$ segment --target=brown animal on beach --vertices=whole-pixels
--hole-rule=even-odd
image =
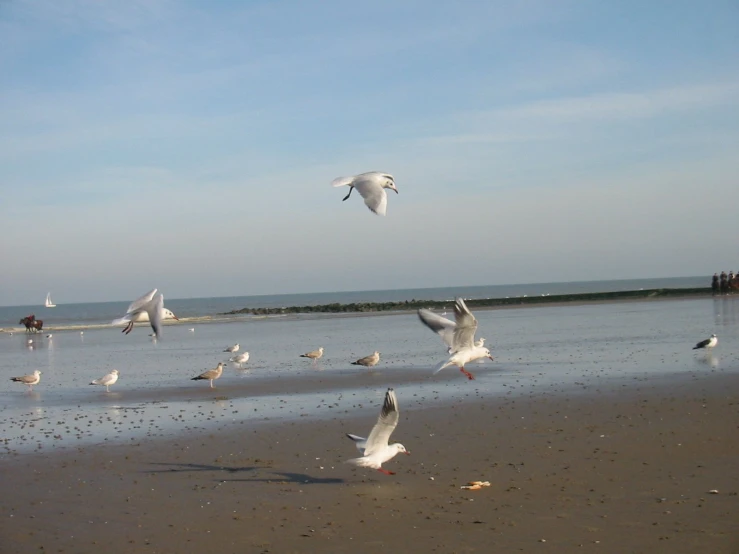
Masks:
[[[42,330],[43,326],[43,320],[38,320],[33,316],[28,316],[23,318],[19,322],[19,324],[23,324],[26,328],[26,332],[37,332]]]

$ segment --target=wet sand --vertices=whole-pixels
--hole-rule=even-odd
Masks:
[[[378,406],[371,416],[357,419],[339,415],[332,419],[233,426],[228,432],[193,432],[166,440],[139,440],[124,444],[19,455],[0,460],[3,498],[0,520],[0,552],[106,552],[110,553],[251,552],[603,552],[739,553],[739,474],[736,470],[739,416],[739,375],[715,372],[589,388],[578,392],[533,394],[527,397],[477,398],[472,392],[467,401],[436,410],[404,409],[401,396],[401,422],[393,438],[403,443],[413,455],[399,456],[385,466],[398,474],[389,476],[340,463],[356,454],[344,432],[365,433],[374,422],[381,397],[363,399]],[[479,478],[493,485],[478,491],[462,491],[459,486]]]

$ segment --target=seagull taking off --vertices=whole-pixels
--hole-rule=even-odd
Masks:
[[[693,347],[693,350],[700,349],[711,349],[716,346],[718,342],[716,334],[712,334],[709,338],[699,342]]]
[[[456,323],[440,316],[426,309],[417,310],[419,317],[426,326],[441,336],[442,340],[449,346],[451,357],[436,368],[435,373],[451,365],[455,365],[471,380],[475,379],[473,375],[463,367],[468,363],[485,357],[494,360],[489,350],[480,344],[475,343],[475,334],[479,323],[469,310],[462,298],[456,298],[454,307]]]
[[[305,357],[307,358],[312,359],[314,365],[315,365],[317,360],[319,359],[323,356],[324,348],[320,346],[317,350],[311,351],[304,354],[301,354],[300,357]]]
[[[106,392],[110,392],[109,390],[109,386],[117,382],[119,376],[119,372],[117,369],[113,369],[111,372],[100,378],[95,380],[91,381],[90,385],[100,385],[106,387]]]
[[[32,386],[38,384],[40,381],[41,372],[39,370],[35,370],[32,374],[23,376],[13,377],[9,380],[16,382],[19,382],[28,386],[30,391],[32,391]]]
[[[364,199],[366,206],[374,213],[381,216],[385,216],[387,207],[387,195],[384,189],[391,189],[398,193],[393,176],[389,174],[374,171],[353,176],[336,178],[332,182],[332,187],[349,186],[351,191],[342,200],[347,200],[355,188]]]
[[[346,434],[352,440],[363,457],[348,460],[345,462],[361,467],[366,467],[376,469],[380,472],[389,475],[396,474],[381,467],[383,463],[388,461],[400,452],[411,455],[401,443],[387,444],[392,433],[397,426],[399,419],[399,413],[397,399],[393,389],[389,388],[386,393],[380,415],[377,422],[366,439],[357,435]]]
[[[366,367],[373,367],[379,362],[380,358],[380,354],[377,350],[374,353],[368,356],[359,359],[351,363],[351,365],[360,365]]]
[[[132,330],[136,321],[143,321],[144,314],[149,322],[156,337],[160,337],[162,321],[165,317],[165,311],[163,305],[163,295],[157,292],[156,288],[146,294],[132,302],[129,306],[125,315],[121,318],[115,320],[111,323],[115,326],[126,322],[126,327],[121,331],[128,335]],[[174,314],[168,311],[172,318],[177,319]]]
[[[206,371],[198,376],[191,379],[192,380],[210,380],[210,388],[214,388],[213,381],[221,377],[223,371],[224,363],[218,363],[218,366],[216,368]]]
[[[238,343],[225,349],[224,352],[234,353],[238,351],[240,349],[240,345]]]

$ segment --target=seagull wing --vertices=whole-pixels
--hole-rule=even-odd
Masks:
[[[384,189],[379,182],[376,174],[364,174],[357,178],[353,184],[355,188],[363,198],[367,207],[376,214],[382,216],[386,215],[387,203],[387,195]]]
[[[161,328],[163,316],[163,295],[159,293],[151,299],[149,303],[146,305],[145,309],[149,316],[150,324],[157,338],[161,338]]]
[[[452,347],[456,326],[456,324],[450,320],[439,315],[427,309],[418,309],[418,315],[420,319],[426,326],[439,335],[444,342],[448,347]]]
[[[399,413],[396,396],[394,391],[391,387],[386,393],[384,401],[379,418],[366,441],[365,451],[364,456],[370,456],[375,452],[383,449],[387,447],[390,436],[398,424],[399,418]]]
[[[470,312],[462,298],[457,298],[454,305],[456,324],[456,328],[454,334],[452,348],[454,353],[462,349],[474,347],[474,337],[477,329],[478,323],[474,315]]]
[[[127,314],[139,311],[139,310],[144,309],[147,304],[153,299],[158,289],[155,288],[147,293],[141,297],[133,301],[129,306],[127,310]]]

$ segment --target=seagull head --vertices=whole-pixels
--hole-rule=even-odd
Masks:
[[[491,360],[495,360],[494,359],[489,350],[490,349],[485,348],[484,350],[485,356]]]
[[[403,453],[407,455],[410,455],[410,451],[407,450],[402,444],[398,443],[394,443],[392,446],[396,449],[398,453]]]
[[[163,319],[174,319],[179,321],[179,319],[174,313],[167,309],[164,309],[164,315]]]
[[[384,175],[386,179],[382,186],[384,187],[382,188],[387,188],[393,190],[394,190],[397,195],[398,191],[395,185],[393,176],[388,175]]]

